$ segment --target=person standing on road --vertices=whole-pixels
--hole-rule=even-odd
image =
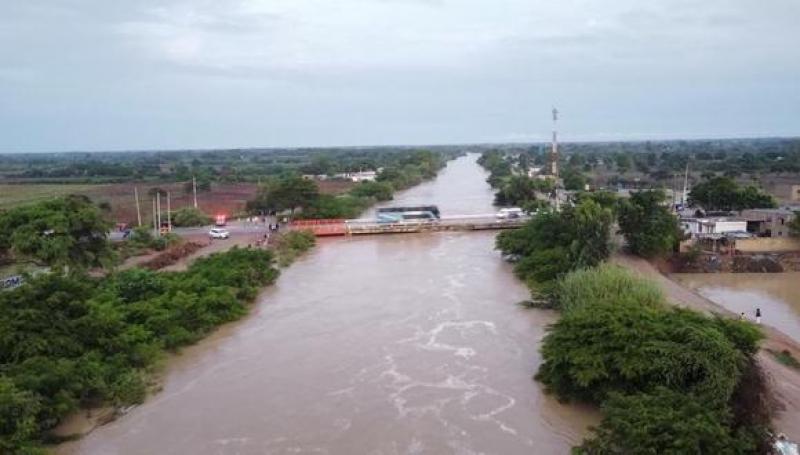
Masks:
[[[760,308],[757,308],[755,313],[756,319],[756,323],[759,324],[761,323],[761,312]]]

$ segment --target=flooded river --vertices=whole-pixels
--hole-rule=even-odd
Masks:
[[[702,295],[729,310],[738,314],[743,312],[750,320],[754,319],[756,309],[760,307],[762,314],[762,323],[775,327],[796,340],[800,341],[800,272],[783,273],[741,274],[737,273],[717,274],[674,274],[673,277],[683,284],[696,290]]]
[[[493,249],[495,232],[457,232],[328,239],[285,271],[275,286],[265,290],[246,319],[227,326],[172,361],[165,377],[163,390],[116,421],[98,429],[81,440],[60,446],[62,454],[328,454],[524,454],[568,453],[569,447],[581,439],[588,424],[597,422],[594,412],[558,404],[531,379],[540,361],[538,346],[546,325],[554,320],[555,313],[523,309],[514,304],[529,294]],[[450,163],[437,179],[399,194],[393,204],[438,203],[443,215],[492,213],[492,194],[473,154]]]

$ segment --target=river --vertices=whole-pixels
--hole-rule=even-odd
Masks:
[[[554,312],[523,309],[515,304],[529,294],[493,248],[495,232],[444,232],[327,239],[285,271],[275,285],[263,292],[247,318],[226,326],[170,362],[161,391],[117,420],[99,428],[82,439],[58,447],[61,454],[329,454],[546,454],[565,453],[584,436],[587,426],[597,422],[597,412],[560,404],[531,379],[541,361],[538,347],[546,326],[557,318]],[[392,204],[438,204],[443,215],[493,213],[492,194],[474,154],[455,159],[433,180],[398,194]]]
[[[737,314],[744,313],[749,320],[755,319],[755,310],[760,307],[762,314],[762,323],[776,328],[796,340],[800,342],[800,272],[788,272],[786,273],[721,273],[715,274],[691,273],[673,274],[672,277],[682,284],[695,290],[708,299]]]

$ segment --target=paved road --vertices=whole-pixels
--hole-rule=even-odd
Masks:
[[[228,230],[232,235],[243,234],[252,234],[265,233],[267,230],[267,224],[263,223],[253,223],[242,221],[231,221],[223,228]],[[172,232],[182,237],[195,236],[206,236],[209,230],[217,226],[209,225],[208,226],[194,227],[174,228]],[[110,241],[121,241],[123,238],[123,233],[119,231],[112,231],[109,235]]]

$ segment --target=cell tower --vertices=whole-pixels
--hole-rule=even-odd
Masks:
[[[558,110],[554,107],[552,110],[553,125],[552,140],[552,145],[550,157],[551,173],[557,180],[558,176],[558,149],[557,130]]]

